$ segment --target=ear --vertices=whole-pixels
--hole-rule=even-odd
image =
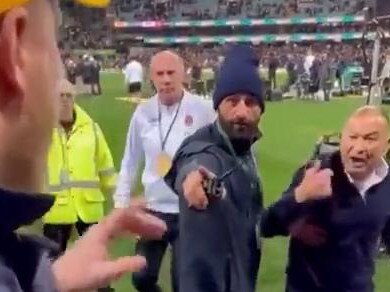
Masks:
[[[6,13],[2,20],[0,27],[0,92],[4,92],[5,94],[0,95],[0,109],[9,103],[14,98],[22,95],[24,86],[24,79],[22,74],[23,62],[21,45],[27,21],[27,12],[25,8],[21,7],[20,8],[16,8]]]
[[[149,78],[152,83],[153,83],[154,77],[153,72],[154,71],[150,69],[149,72]]]
[[[390,159],[390,139],[388,139],[387,143],[386,152],[386,156],[387,154]]]

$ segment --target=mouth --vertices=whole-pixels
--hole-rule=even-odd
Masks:
[[[234,122],[233,124],[236,129],[241,130],[246,130],[250,128],[250,126],[246,123],[238,122]]]
[[[161,92],[165,94],[169,94],[173,92],[173,89],[171,88],[165,88],[161,89]]]
[[[368,161],[364,158],[358,157],[350,157],[350,161],[351,161],[353,167],[358,168],[362,168],[366,166],[367,162]]]

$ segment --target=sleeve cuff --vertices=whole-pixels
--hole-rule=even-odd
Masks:
[[[294,190],[292,190],[292,191],[285,195],[282,200],[284,201],[286,213],[285,214],[285,218],[287,222],[290,222],[294,220],[301,215],[302,215],[302,211],[305,205],[305,203],[298,203],[296,200]]]
[[[190,163],[182,167],[179,172],[177,177],[177,181],[181,182],[185,179],[187,175],[193,171],[197,170],[200,166],[196,161],[191,161]]]
[[[124,209],[129,207],[130,205],[130,203],[126,202],[115,202],[114,207],[116,209]]]
[[[181,193],[182,188],[182,184],[185,179],[189,173],[198,169],[200,165],[195,161],[191,161],[191,162],[182,167],[179,171],[174,185],[176,193]]]
[[[131,199],[129,194],[129,196],[121,195],[116,194],[115,196],[114,194],[114,208],[128,208],[130,205]]]

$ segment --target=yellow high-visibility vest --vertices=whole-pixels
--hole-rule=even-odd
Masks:
[[[104,211],[105,193],[111,193],[115,185],[117,176],[115,170],[111,153],[100,127],[80,107],[75,106],[76,121],[70,134],[67,135],[62,127],[54,129],[51,147],[49,152],[48,161],[48,166],[46,178],[46,192],[54,194],[56,198],[55,203],[49,212],[44,215],[44,223],[51,224],[72,224],[76,222],[80,219],[86,223],[94,223],[99,221],[104,215]]]

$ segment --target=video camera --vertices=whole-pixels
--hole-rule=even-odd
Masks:
[[[316,144],[312,155],[312,159],[314,160],[322,158],[323,156],[334,152],[339,150],[340,144],[341,134],[339,133],[334,133],[330,134],[327,134],[322,136]],[[386,155],[386,159],[389,163],[390,161],[390,150],[389,150]]]
[[[312,157],[313,160],[321,160],[322,157],[329,154],[339,150],[340,144],[341,134],[339,133],[332,133],[330,134],[326,134],[322,136],[321,137],[316,144],[315,147]]]

